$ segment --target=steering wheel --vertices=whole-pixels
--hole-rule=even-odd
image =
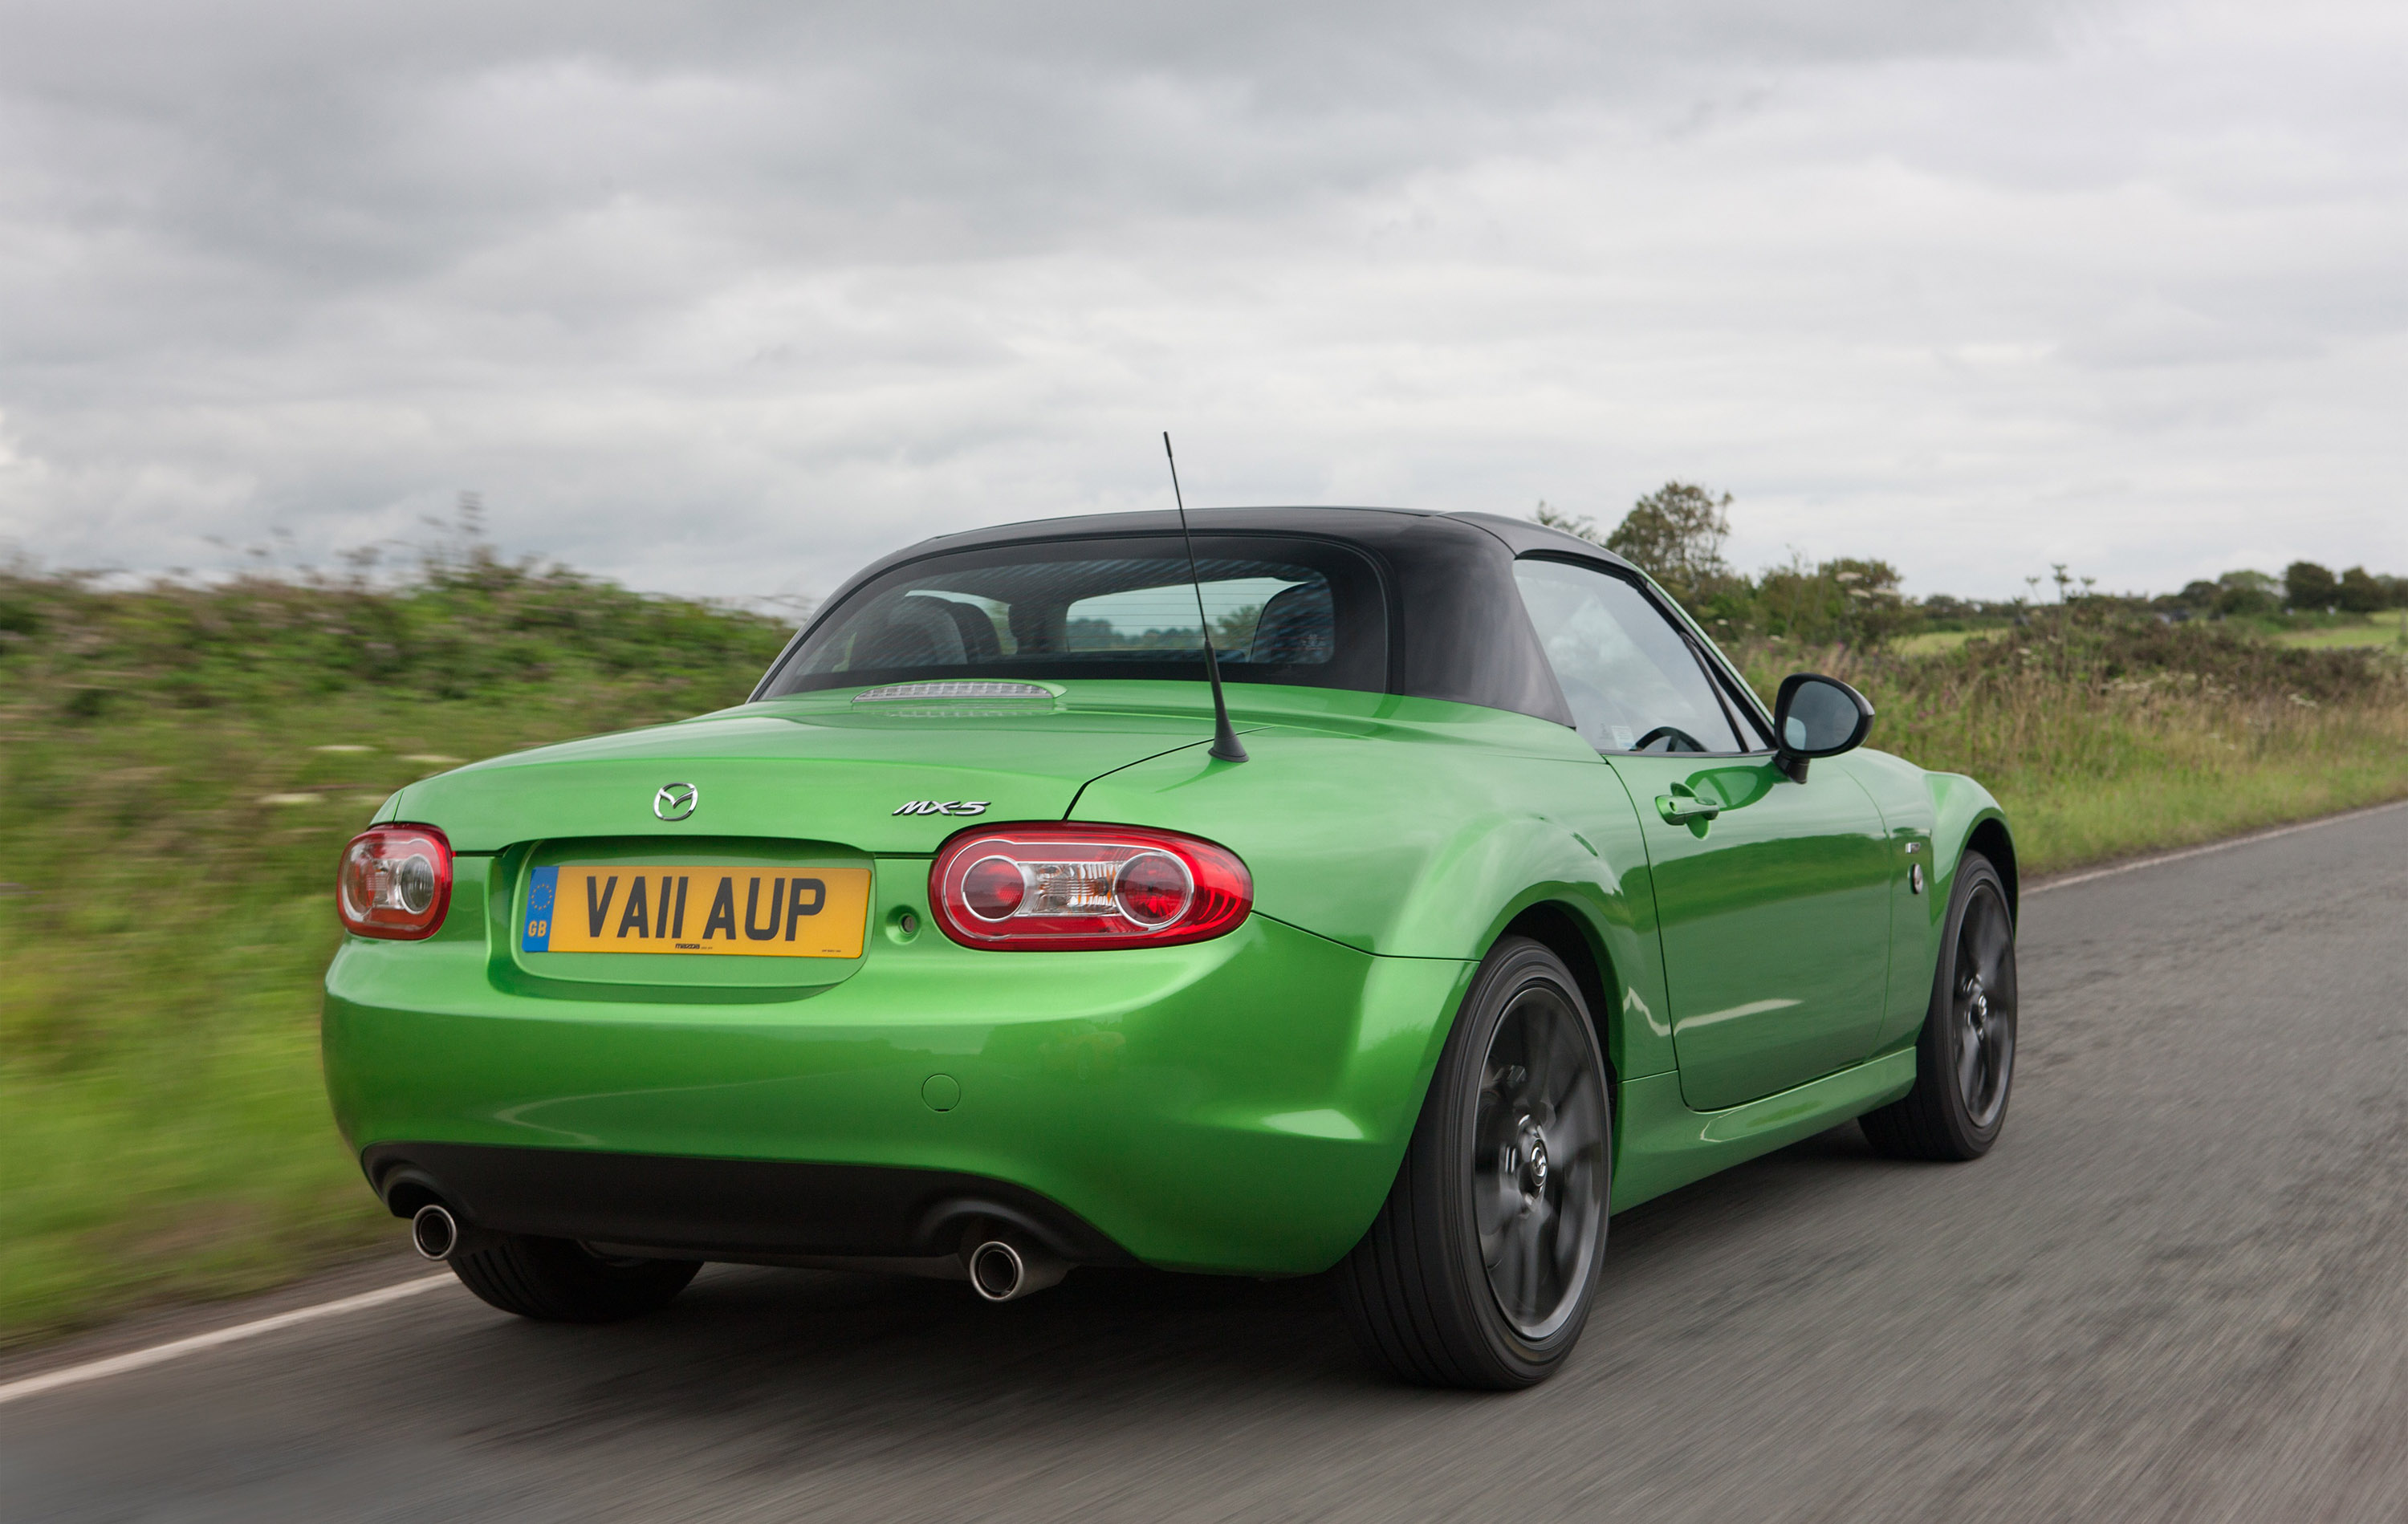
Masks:
[[[1676,727],[1666,725],[1650,730],[1636,742],[1631,749],[1635,751],[1644,751],[1659,739],[1675,743],[1663,748],[1668,752],[1685,750],[1702,752],[1707,749],[1692,736]]]

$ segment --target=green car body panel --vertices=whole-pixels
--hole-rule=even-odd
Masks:
[[[411,785],[378,819],[439,827],[458,855],[450,912],[426,941],[347,940],[326,975],[322,1048],[335,1117],[354,1152],[425,1145],[935,1171],[1008,1183],[1060,1207],[1137,1261],[1258,1275],[1326,1270],[1362,1236],[1390,1189],[1453,1020],[1484,953],[1511,931],[1549,941],[1582,977],[1603,1036],[1615,1097],[1612,1204],[1618,1210],[1898,1098],[1910,1088],[1954,871],[1972,846],[2014,876],[2003,816],[1979,785],[1865,749],[1816,761],[1801,786],[1764,757],[1601,753],[1558,720],[1442,698],[1233,681],[1226,698],[1250,760],[1210,757],[1212,710],[1203,683],[1078,678],[1046,683],[1054,701],[1016,713],[882,712],[845,686],[761,700],[695,719],[498,758]],[[1108,951],[1005,951],[957,945],[932,920],[930,862],[965,826],[1067,819],[1172,830],[1226,846],[1253,875],[1252,915],[1211,941]],[[517,935],[532,869],[573,855],[582,862],[867,866],[873,886],[863,956],[848,960],[523,952]],[[700,790],[692,819],[656,819],[653,791],[675,779]],[[1678,790],[1723,806],[1712,820],[1669,821],[1656,803]],[[982,802],[978,820],[896,811],[918,800]]]

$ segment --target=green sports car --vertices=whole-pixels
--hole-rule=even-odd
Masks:
[[[326,975],[322,1049],[335,1115],[380,1199],[481,1298],[529,1317],[602,1321],[660,1307],[709,1260],[945,1275],[998,1302],[1042,1289],[1076,1266],[1147,1266],[1264,1276],[1327,1272],[1365,1346],[1409,1380],[1501,1389],[1542,1379],[1574,1346],[1595,1296],[1610,1213],[1853,1118],[1885,1154],[1966,1161],[1999,1136],[2014,1066],[2016,864],[2005,819],[1980,785],[1861,748],[1874,715],[1854,689],[1814,674],[1787,678],[1770,714],[1699,628],[1631,565],[1583,540],[1500,516],[1337,508],[1199,510],[1189,544],[1168,511],[1040,521],[931,539],[871,565],[830,598],[741,705],[681,722],[504,756],[411,785],[345,851],[337,899],[350,935]]]

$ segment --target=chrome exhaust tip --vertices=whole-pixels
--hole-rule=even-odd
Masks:
[[[451,1212],[440,1204],[430,1204],[420,1208],[412,1217],[410,1235],[413,1247],[420,1256],[430,1261],[446,1261],[459,1246],[461,1235],[459,1225]]]
[[[1027,1277],[1025,1261],[1016,1247],[1006,1241],[993,1240],[978,1245],[968,1257],[969,1278],[974,1290],[983,1299],[996,1303],[1007,1302],[1021,1294]]]
[[[1070,1268],[1068,1263],[1029,1246],[998,1237],[981,1242],[965,1256],[970,1284],[979,1296],[994,1303],[1010,1301],[1058,1283]]]

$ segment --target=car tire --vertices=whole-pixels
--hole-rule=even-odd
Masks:
[[[1500,942],[1483,963],[1447,1041],[1396,1181],[1374,1224],[1334,1273],[1338,1294],[1364,1349],[1398,1376],[1422,1385],[1492,1389],[1526,1388],[1552,1374],[1570,1353],[1590,1311],[1605,1245],[1612,1161],[1611,1098],[1598,1033],[1575,979],[1556,955],[1536,942],[1515,936]]]
[[[499,1233],[472,1248],[456,1249],[447,1261],[467,1289],[498,1309],[536,1320],[589,1323],[615,1322],[657,1311],[675,1298],[701,1268],[695,1261],[604,1258],[569,1240]]]
[[[1931,1001],[1917,1042],[1915,1085],[1902,1100],[1863,1115],[1858,1123],[1874,1150],[1890,1158],[1952,1161],[1977,1160],[1991,1149],[2003,1127],[2013,1078],[2016,1029],[2014,928],[2002,877],[1985,857],[1968,851],[1956,875]]]

